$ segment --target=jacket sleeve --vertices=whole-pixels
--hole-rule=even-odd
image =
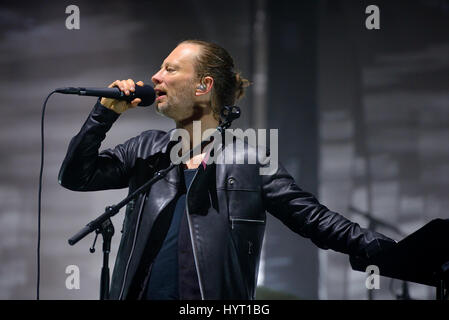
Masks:
[[[119,145],[112,149],[108,149],[99,153],[100,146],[106,135],[106,133],[120,115],[102,106],[99,99],[78,134],[70,142],[67,153],[59,172],[58,181],[64,187],[76,191],[92,191],[110,189],[115,189],[127,187],[131,169],[133,166],[135,138],[129,140],[123,144]]]
[[[362,228],[356,223],[350,221],[338,213],[331,211],[319,202],[312,194],[302,190],[298,187],[293,179],[283,167],[280,163],[276,174],[270,175],[262,176],[262,186],[265,205],[267,211],[279,219],[292,230],[302,236],[308,238],[319,247],[323,249],[331,249],[354,256],[369,258],[376,255],[381,251],[389,248],[395,245],[395,241],[379,233],[366,229]]]

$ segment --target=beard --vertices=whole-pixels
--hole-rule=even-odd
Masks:
[[[157,113],[172,119],[176,121],[190,117],[193,112],[194,101],[193,103],[195,89],[193,83],[187,82],[186,84],[175,89],[165,96],[162,101],[157,102],[155,106]]]

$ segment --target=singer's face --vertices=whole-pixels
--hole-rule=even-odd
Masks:
[[[154,84],[157,98],[155,103],[157,111],[176,121],[181,121],[192,117],[194,112],[195,100],[195,89],[198,81],[196,75],[194,66],[195,58],[199,53],[200,47],[193,44],[181,44],[173,50],[163,63],[160,70],[156,74],[151,77]]]

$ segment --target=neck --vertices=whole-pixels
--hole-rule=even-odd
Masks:
[[[176,121],[176,129],[182,129],[186,130],[189,134],[189,138],[190,144],[189,146],[185,145],[190,149],[192,149],[198,145],[202,140],[204,132],[209,129],[214,129],[218,126],[219,122],[215,118],[212,112],[205,114],[200,115],[202,116],[193,117],[180,121]]]

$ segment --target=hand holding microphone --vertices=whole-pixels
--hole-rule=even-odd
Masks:
[[[127,110],[131,108],[135,108],[138,104],[142,102],[142,99],[138,98],[134,98],[133,100],[129,102],[124,100],[120,100],[111,98],[104,98],[104,96],[101,100],[101,104],[107,108],[112,110],[120,114]],[[117,80],[112,83],[107,87],[111,88],[116,87],[122,91],[127,97],[136,91],[135,87],[136,84],[142,87],[144,85],[142,81],[139,81],[135,84],[131,78],[127,80]]]

